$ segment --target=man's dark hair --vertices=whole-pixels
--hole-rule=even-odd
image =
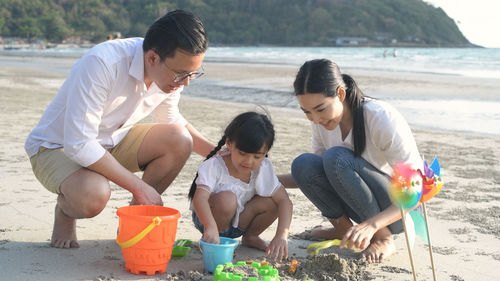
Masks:
[[[208,40],[204,26],[200,19],[191,13],[183,10],[175,10],[168,13],[154,22],[149,28],[145,36],[143,44],[143,52],[153,50],[160,56],[161,60],[174,55],[176,49],[179,48],[191,54],[196,55],[206,52],[208,45]]]

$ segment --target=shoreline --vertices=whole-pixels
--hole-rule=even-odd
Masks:
[[[365,95],[391,103],[403,114],[412,128],[426,129],[469,134],[482,134],[487,137],[500,137],[500,131],[494,129],[500,127],[500,118],[495,117],[497,109],[500,105],[500,97],[497,92],[500,87],[500,80],[488,78],[466,78],[457,76],[398,73],[374,70],[341,69],[353,77]],[[294,107],[299,109],[293,94],[293,81],[299,66],[271,64],[219,63],[207,62],[203,64],[206,74],[199,80],[195,80],[183,91],[183,96],[199,97],[240,103],[261,104],[265,106]],[[21,67],[26,70],[42,73],[50,85],[61,85],[77,58],[48,58],[4,57],[0,55],[0,67],[6,69],[15,69]],[[53,94],[58,92],[56,87]]]
[[[411,127],[452,132],[474,134],[483,134],[487,136],[500,136],[500,132],[493,128],[500,128],[500,120],[496,113],[500,103],[498,92],[500,88],[500,80],[486,78],[476,79],[466,79],[462,77],[421,74],[417,75],[396,74],[380,71],[364,71],[347,69],[343,72],[349,74],[356,80],[358,85],[366,95],[390,103],[400,111],[407,120]],[[298,68],[282,65],[268,65],[232,63],[207,63],[205,80],[193,81],[192,85],[185,89],[184,96],[192,96],[210,98],[207,92],[215,95],[212,99],[240,102],[242,94],[248,96],[245,102],[274,106],[298,108],[293,92],[292,84]]]

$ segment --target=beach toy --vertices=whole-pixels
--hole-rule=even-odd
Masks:
[[[297,260],[293,259],[291,262],[291,263],[288,270],[289,272],[290,273],[294,275],[295,274],[296,274],[298,264]]]
[[[441,174],[442,170],[438,161],[436,157],[435,157],[429,169],[427,162],[424,160],[424,172],[419,171],[422,177],[423,181],[423,192],[420,201],[422,203],[423,215],[424,213],[425,229],[426,241],[429,247],[428,247],[431,264],[432,271],[433,275],[433,280],[436,281],[437,279],[435,271],[432,248],[431,240],[428,222],[427,215],[426,206],[426,202],[431,199],[437,194],[439,193],[443,185],[443,182],[441,177],[442,173]]]
[[[397,206],[402,209],[410,209],[414,207],[419,201],[421,197],[422,193],[422,179],[421,174],[417,171],[412,169],[409,165],[403,163],[395,166],[394,172],[394,176],[392,177],[391,184],[389,188],[389,195],[392,202]]]
[[[328,248],[336,245],[340,245],[342,240],[338,239],[333,239],[335,240],[329,240],[313,243],[309,244],[306,251],[307,251],[307,254],[312,255],[316,255],[318,254],[320,250]]]
[[[192,241],[188,239],[179,239],[175,241],[174,246],[188,246],[192,245]]]
[[[200,244],[201,250],[203,254],[204,270],[207,273],[213,273],[217,265],[226,264],[224,263],[232,262],[233,258],[234,251],[238,244],[237,240],[225,237],[220,237],[220,243],[216,244],[208,243],[200,239]]]
[[[140,274],[153,275],[157,272],[164,273],[171,256],[177,228],[177,223],[181,213],[175,209],[161,206],[139,205],[118,208],[117,214],[119,217],[119,232],[115,241],[120,245],[125,262],[125,266],[126,270],[134,274]]]
[[[432,198],[439,193],[442,187],[443,183],[441,177],[441,169],[437,158],[434,158],[430,168],[429,168],[427,163],[428,162],[424,161],[424,173],[419,171],[423,180],[423,189],[422,196],[420,200],[421,203],[424,203]]]
[[[192,241],[188,239],[180,239],[175,241],[172,252],[172,256],[177,257],[181,257],[185,256],[190,252],[191,248],[189,247],[192,243]]]
[[[341,245],[342,240],[340,239],[334,239],[332,240],[327,240],[313,243],[309,244],[306,251],[307,251],[307,254],[312,255],[316,255],[318,254],[320,250],[328,248],[333,246],[337,246]],[[349,243],[350,241],[351,240],[347,240],[346,243]]]
[[[443,184],[441,177],[441,170],[437,158],[435,158],[429,169],[427,162],[424,161],[424,171],[414,170],[407,164],[402,164],[396,165],[389,189],[390,198],[393,203],[400,208],[409,257],[412,269],[413,279],[416,281],[416,275],[411,248],[408,237],[405,218],[404,209],[411,209],[416,206],[418,202],[422,203],[422,207],[425,220],[425,227],[426,239],[429,245],[429,253],[431,261],[433,276],[434,281],[436,280],[435,268],[432,253],[432,248],[428,224],[425,202],[429,200],[439,193]],[[424,228],[420,225],[415,225],[416,228]],[[416,218],[420,217],[420,214],[415,214]],[[417,234],[420,232],[416,229]],[[413,221],[416,221],[414,217]]]
[[[416,276],[412,253],[406,225],[404,209],[410,209],[417,205],[422,195],[422,180],[421,173],[412,169],[410,165],[402,163],[395,166],[393,175],[389,189],[389,195],[392,203],[399,207],[400,209],[407,247],[414,281],[416,281]]]
[[[279,277],[278,270],[269,264],[265,265],[261,265],[260,263],[256,262],[249,263],[244,261],[239,261],[235,264],[229,262],[222,264],[218,265],[215,269],[212,281],[239,281],[243,280],[254,281],[279,281]],[[252,276],[247,276],[246,274],[233,272],[229,272],[229,269],[240,267],[249,266],[255,268],[258,273],[258,277]]]

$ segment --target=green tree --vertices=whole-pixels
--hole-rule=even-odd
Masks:
[[[40,18],[40,22],[46,39],[52,42],[60,42],[71,35],[73,33],[72,29],[68,26],[62,17],[58,14],[54,14]]]
[[[181,0],[0,0],[0,31],[2,36],[17,36],[33,38],[41,37],[53,41],[60,41],[70,36],[80,37],[98,42],[104,40],[107,34],[120,31],[124,37],[144,36],[148,28],[157,18],[174,9],[183,9],[191,11],[200,17],[205,24],[211,42],[227,44],[324,45],[329,45],[336,37],[345,36],[364,37],[384,43],[389,43],[394,37],[400,41],[413,42],[417,41],[442,46],[471,45],[461,33],[455,23],[443,11],[419,0]]]

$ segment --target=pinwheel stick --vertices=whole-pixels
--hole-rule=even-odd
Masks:
[[[423,210],[425,222],[427,233],[428,242],[429,252],[432,269],[433,276],[433,280],[435,281],[437,280],[435,270],[433,256],[432,247],[429,229],[427,215],[426,208],[426,204],[424,203],[422,203]]]
[[[413,259],[413,257],[409,240],[407,232],[405,217],[405,214],[403,208],[400,208],[401,211],[402,221],[404,229],[405,237],[410,260],[412,271],[414,281],[416,281],[416,274]]]

